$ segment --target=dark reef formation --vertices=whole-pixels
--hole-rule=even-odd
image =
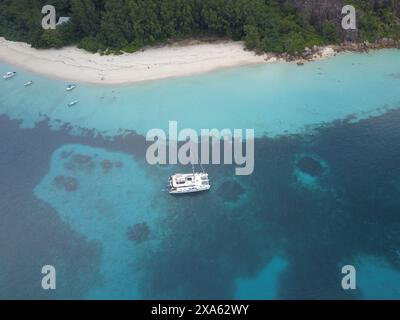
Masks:
[[[112,161],[105,159],[99,162],[95,161],[98,160],[96,156],[92,157],[87,155],[81,154],[74,154],[74,151],[63,151],[60,156],[62,160],[68,160],[64,164],[64,168],[70,171],[83,171],[87,173],[91,172],[99,165],[102,169],[104,174],[108,174],[113,168],[121,169],[125,165],[120,161],[113,163]]]
[[[79,183],[77,179],[70,177],[61,176],[57,176],[54,180],[53,182],[56,187],[60,189],[63,189],[68,192],[73,192],[79,189]]]
[[[119,161],[118,160],[115,164],[115,167],[119,169],[123,167],[124,166],[123,162]]]
[[[72,157],[69,161],[64,164],[65,169],[72,171],[76,171],[77,170],[90,172],[91,171],[95,168],[95,164],[93,160],[90,156],[78,154],[76,154],[72,156]]]
[[[107,160],[103,160],[101,163],[101,167],[102,167],[104,173],[108,173],[113,167],[113,163],[111,161]]]
[[[127,234],[130,241],[132,241],[136,243],[141,243],[147,240],[150,234],[150,229],[147,224],[148,223],[138,223],[133,226],[128,228]]]
[[[390,77],[394,78],[392,79],[396,79],[400,80],[400,72],[398,73],[394,73],[390,74]]]
[[[302,171],[314,177],[319,177],[323,174],[324,170],[324,169],[321,164],[318,160],[310,156],[303,156],[297,163],[297,167]]]

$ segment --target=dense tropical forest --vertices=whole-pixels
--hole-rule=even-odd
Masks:
[[[341,27],[341,6],[343,2],[339,0],[328,1],[325,8],[319,4],[317,12],[302,5],[307,1],[289,0],[0,0],[0,35],[8,39],[28,42],[37,48],[60,47],[76,43],[82,48],[92,52],[133,52],[144,46],[164,42],[170,39],[213,37],[244,40],[248,48],[256,51],[283,52],[294,52],[303,50],[307,46],[336,43],[342,41],[346,35]],[[355,5],[357,9],[358,24],[357,41],[367,40],[372,41],[385,37],[400,38],[399,11],[400,4],[398,0],[352,0],[345,3]],[[40,10],[46,3],[56,6],[58,16],[68,16],[73,17],[70,22],[54,30],[43,30],[41,26],[42,15]],[[324,10],[332,12],[331,4],[336,7],[334,14],[324,15]]]

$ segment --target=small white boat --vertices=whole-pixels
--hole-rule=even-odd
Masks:
[[[76,85],[75,84],[71,84],[67,86],[66,91],[70,92],[71,91],[75,89],[76,87]]]
[[[69,103],[68,106],[71,107],[76,105],[77,103],[78,105],[78,101],[73,101]]]
[[[27,87],[32,85],[33,83],[33,81],[29,81],[25,83],[24,86]]]
[[[3,77],[3,79],[7,80],[12,78],[16,76],[18,74],[15,72],[7,72]]]
[[[170,185],[169,192],[171,194],[184,194],[200,192],[207,191],[211,188],[208,175],[207,173],[193,173],[191,174],[177,174],[170,177],[169,180]]]

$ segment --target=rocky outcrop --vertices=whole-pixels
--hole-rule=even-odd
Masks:
[[[297,9],[306,14],[310,14],[310,18],[315,22],[328,20],[332,20],[340,18],[340,13],[343,7],[343,0],[283,0],[284,3],[292,5]]]
[[[338,33],[342,36],[342,40],[353,41],[357,40],[358,36],[357,30],[350,30],[346,31],[341,27],[342,15],[342,9],[345,4],[343,0],[288,0],[283,2],[293,5],[297,9],[299,14],[303,17],[307,19],[310,23],[318,28],[322,28],[323,24],[328,21],[333,22],[336,26]]]
[[[345,30],[341,27],[342,15],[342,8],[349,2],[342,0],[279,0],[283,6],[288,4],[293,6],[303,18],[308,19],[311,24],[317,27],[322,27],[323,22],[330,21],[336,24],[339,34],[341,34],[343,41],[358,41],[358,30]],[[400,0],[369,0],[369,6],[376,11],[383,8],[392,8],[400,21]],[[360,12],[357,13],[359,16]]]
[[[335,56],[337,53],[347,51],[365,53],[374,50],[388,48],[396,48],[400,49],[400,40],[396,40],[388,38],[383,38],[372,43],[367,41],[362,42],[346,41],[338,45],[322,46],[313,46],[313,48],[305,48],[303,52],[299,53],[291,54],[286,53],[278,54],[269,54],[265,60],[268,62],[279,61],[283,61],[297,63],[298,66],[303,66],[307,62],[311,62],[330,57]]]
[[[345,42],[341,44],[336,46],[332,46],[335,51],[338,52],[346,51],[359,52],[367,52],[371,50],[381,49],[388,48],[396,48],[400,49],[400,41],[387,38],[383,38],[375,42],[371,43],[367,41],[359,43],[351,42]]]
[[[339,19],[341,18],[341,11],[343,7],[347,4],[349,4],[348,1],[342,0],[280,0],[282,4],[289,4],[302,11],[311,13],[312,17],[319,21]],[[376,11],[383,8],[392,8],[396,14],[400,19],[400,0],[369,0],[368,2],[370,7]]]

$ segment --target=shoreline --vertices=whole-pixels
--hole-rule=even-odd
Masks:
[[[118,56],[109,56],[90,53],[76,47],[68,47],[60,49],[34,49],[27,43],[8,41],[0,36],[0,61],[33,73],[61,80],[85,84],[106,85],[127,85],[158,80],[202,74],[228,68],[258,64],[296,62],[301,60],[288,61],[282,56],[267,53],[259,55],[252,51],[246,50],[243,42],[235,42],[228,40],[221,40],[210,42],[192,40],[176,42],[162,46],[146,48],[131,54],[125,53]],[[336,53],[330,45],[319,49],[312,61],[329,58]]]
[[[76,47],[68,47],[60,49],[34,49],[27,43],[8,41],[0,36],[0,61],[34,73],[52,78],[79,83],[101,85],[127,85],[158,80],[202,74],[222,69],[250,65],[272,63],[292,63],[301,66],[306,63],[331,58],[342,52],[358,52],[363,53],[382,48],[400,48],[400,41],[389,39],[383,39],[375,43],[344,43],[336,45],[307,48],[301,53],[295,55],[266,53],[259,55],[252,51],[246,50],[243,42],[235,42],[228,40],[221,40],[209,42],[192,40],[176,42],[161,46],[145,48],[132,54],[125,53],[117,56],[96,54],[90,53]]]
[[[221,69],[247,65],[260,64],[264,63],[268,55],[257,55],[251,51],[246,51],[242,42],[222,41],[211,43],[192,41],[188,43],[176,43],[163,46],[146,48],[135,53],[129,54],[125,53],[119,56],[94,54],[75,47],[68,47],[60,49],[48,49],[42,50],[31,48],[29,44],[9,41],[0,37],[0,61],[37,74],[53,78],[80,83],[103,85],[126,85],[158,80],[201,74]]]

